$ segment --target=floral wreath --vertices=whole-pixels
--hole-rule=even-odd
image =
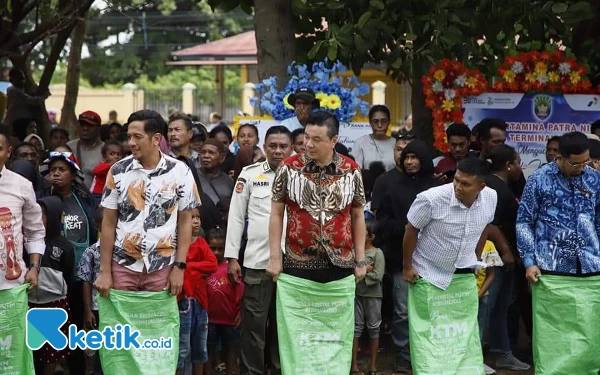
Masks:
[[[561,51],[552,52],[546,51],[541,52],[534,51],[530,52],[522,52],[515,56],[508,56],[498,69],[498,77],[494,84],[494,92],[519,92],[574,93],[588,94],[599,91],[593,89],[590,80],[586,77],[587,71],[586,65],[578,64],[574,58],[568,57]]]
[[[322,62],[314,63],[310,69],[305,65],[299,65],[294,62],[286,69],[290,79],[282,91],[278,90],[276,77],[271,77],[256,85],[256,90],[260,97],[251,98],[251,105],[259,105],[260,109],[269,114],[275,119],[280,121],[295,116],[294,109],[288,102],[288,97],[299,89],[305,87],[312,90],[320,104],[320,108],[329,110],[336,115],[339,121],[351,121],[359,109],[362,115],[368,114],[369,103],[360,98],[369,93],[369,85],[361,82],[353,75],[345,79],[339,75],[346,74],[346,69],[338,60],[328,69],[328,59]]]
[[[477,96],[484,92],[488,86],[487,82],[480,71],[476,70],[469,70],[460,62],[443,59],[437,65],[433,65],[430,69],[429,74],[422,77],[423,91],[426,97],[426,106],[432,110],[433,116],[434,147],[443,152],[448,152],[448,147],[446,133],[446,127],[452,123],[458,123],[463,121],[462,98],[469,96]]]

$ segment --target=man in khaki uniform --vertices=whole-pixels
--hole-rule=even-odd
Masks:
[[[275,284],[265,270],[269,259],[269,221],[271,209],[271,189],[276,169],[292,152],[292,140],[291,133],[285,126],[275,126],[268,129],[263,148],[268,160],[253,164],[243,169],[235,184],[229,212],[225,256],[229,261],[229,275],[234,284],[242,281],[241,266],[238,261],[247,217],[247,243],[244,254],[243,266],[246,270],[243,279],[245,288],[241,309],[241,360],[240,367],[242,375],[263,375],[265,366],[264,353],[268,321],[270,348],[270,360],[271,374],[280,374],[275,316]]]

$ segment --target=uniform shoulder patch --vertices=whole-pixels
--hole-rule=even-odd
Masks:
[[[246,184],[246,180],[243,178],[238,178],[237,182],[236,183],[234,191],[238,194],[241,194],[244,190]]]

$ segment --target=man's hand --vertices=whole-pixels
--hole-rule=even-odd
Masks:
[[[363,280],[364,279],[367,272],[367,267],[365,266],[356,266],[354,270],[354,273],[356,280],[357,283]]]
[[[405,281],[409,283],[414,285],[415,281],[419,279],[420,278],[418,274],[414,268],[410,267],[411,268],[404,268],[403,271],[402,276]]]
[[[182,290],[183,286],[184,272],[183,270],[177,267],[173,267],[170,273],[165,290],[170,290],[170,294],[175,296],[180,294]]]
[[[38,269],[36,268],[30,268],[27,273],[25,279],[25,283],[29,283],[30,285],[28,290],[32,290],[36,288],[38,284]]]
[[[370,265],[366,266],[366,273],[370,273],[374,271],[374,267],[373,264],[368,264]]]
[[[531,266],[526,269],[526,278],[530,283],[534,284],[538,282],[538,276],[542,274],[541,273],[540,269],[536,266]]]
[[[266,268],[266,271],[268,275],[272,276],[274,282],[276,282],[278,277],[282,271],[282,263],[281,259],[275,260],[271,258],[270,258]]]
[[[85,316],[84,320],[85,328],[89,330],[93,330],[97,329],[97,325],[96,318],[92,311],[90,310],[89,310],[85,312]]]
[[[106,272],[100,272],[98,277],[94,285],[98,291],[99,294],[104,297],[108,297],[109,291],[112,288],[113,284],[112,275],[110,271]]]
[[[227,273],[230,280],[234,285],[241,283],[242,279],[241,267],[236,259],[228,258],[228,269]]]
[[[439,173],[441,174],[434,174],[434,178],[441,184],[445,184],[448,180],[448,179],[447,175],[443,174]]]

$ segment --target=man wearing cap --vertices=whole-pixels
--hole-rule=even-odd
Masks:
[[[293,94],[288,97],[288,103],[295,108],[294,109],[296,116],[287,119],[281,122],[281,125],[285,126],[291,131],[298,129],[303,129],[306,124],[308,117],[312,110],[320,107],[319,102],[311,89],[304,87],[300,88]]]
[[[92,171],[94,167],[104,160],[101,151],[104,144],[100,138],[101,118],[96,112],[90,111],[85,111],[78,116],[78,129],[79,138],[68,142],[67,145],[74,151],[81,168],[84,174],[85,178],[84,184],[90,189],[94,177]]]

